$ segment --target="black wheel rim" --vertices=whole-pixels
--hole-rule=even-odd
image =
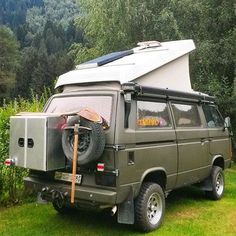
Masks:
[[[86,131],[80,134],[79,135],[79,145],[77,149],[79,154],[82,154],[86,152],[89,147],[91,141],[90,132],[86,132]],[[73,151],[74,145],[74,133],[72,132],[71,131],[68,137],[70,147]]]

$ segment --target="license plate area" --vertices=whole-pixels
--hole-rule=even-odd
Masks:
[[[55,178],[55,180],[59,180],[67,182],[72,182],[72,175],[71,173],[59,172],[55,172],[54,180]],[[81,184],[82,180],[82,175],[80,174],[76,174],[76,178],[75,183],[79,185]]]

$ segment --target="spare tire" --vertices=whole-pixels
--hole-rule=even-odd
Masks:
[[[88,128],[91,130],[81,129],[79,131],[79,144],[77,149],[78,151],[78,157],[77,164],[80,165],[85,165],[91,162],[96,160],[102,155],[105,145],[105,134],[103,129],[102,124],[96,123],[88,120],[84,118],[80,117],[80,126],[83,126]],[[73,159],[74,139],[74,130],[72,129],[64,129],[62,135],[62,145],[64,153],[67,158],[71,163]],[[68,121],[67,126],[74,126],[74,125],[79,123],[79,118],[78,116],[74,116]]]

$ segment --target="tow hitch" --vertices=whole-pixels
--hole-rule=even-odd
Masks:
[[[57,190],[51,189],[48,187],[43,187],[41,192],[39,193],[38,198],[40,201],[39,200],[40,204],[42,199],[43,202],[50,200],[48,201],[52,201],[53,204],[58,206],[58,208],[60,208],[64,207],[66,203],[66,199],[68,195],[68,192],[62,192]]]
[[[65,194],[62,193],[58,191],[54,190],[52,192],[52,201],[53,205],[56,205],[59,209],[63,208],[66,204],[65,198]]]

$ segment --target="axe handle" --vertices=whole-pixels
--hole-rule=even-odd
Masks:
[[[71,195],[71,201],[72,205],[74,203],[75,193],[76,174],[76,168],[78,156],[78,147],[79,141],[78,128],[78,124],[75,124],[74,129],[74,144],[73,155],[72,172],[72,178]]]

